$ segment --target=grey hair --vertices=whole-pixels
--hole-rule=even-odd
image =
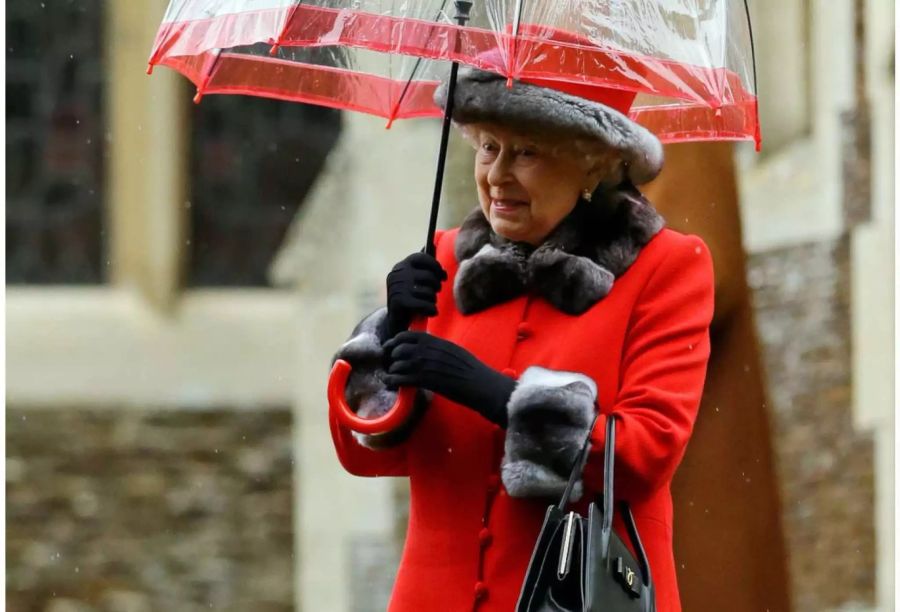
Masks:
[[[570,154],[577,162],[584,172],[589,172],[597,166],[602,164],[606,166],[603,178],[598,186],[616,186],[624,180],[627,168],[621,152],[612,147],[601,145],[595,140],[584,138],[567,139],[557,138],[545,133],[523,131],[509,128],[532,139],[549,145],[548,149],[551,155],[555,156],[565,153]],[[467,123],[463,124],[455,123],[463,138],[467,142],[476,150],[479,146],[478,135],[483,129],[483,123]]]

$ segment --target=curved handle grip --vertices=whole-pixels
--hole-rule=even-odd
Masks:
[[[366,418],[358,416],[350,407],[345,396],[345,389],[347,380],[352,371],[352,367],[347,361],[339,359],[335,362],[329,377],[327,391],[329,404],[340,423],[355,432],[371,435],[384,434],[400,427],[409,417],[413,408],[416,391],[416,387],[401,387],[398,392],[398,396],[394,404],[384,415],[374,418]],[[425,319],[416,319],[409,328],[415,331],[425,331]]]

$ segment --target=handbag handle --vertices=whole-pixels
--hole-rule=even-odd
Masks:
[[[615,460],[615,425],[616,417],[612,414],[607,414],[606,437],[604,452],[603,515],[601,528],[603,535],[602,540],[605,546],[609,545],[614,510],[613,493],[614,464]],[[620,502],[620,507],[629,537],[637,555],[644,584],[652,590],[652,579],[645,551],[639,536],[630,508],[624,500]],[[558,506],[559,510],[563,512],[569,503],[574,486],[586,463],[590,444],[590,436],[600,416],[598,412],[590,427],[584,443],[576,459],[568,481]],[[607,556],[608,551],[603,551],[603,557]]]
[[[574,486],[583,470],[587,460],[590,442],[590,435],[600,417],[599,412],[591,424],[584,442],[574,462],[568,481],[558,505],[559,510],[564,512],[570,501]],[[612,503],[607,504],[606,500],[612,500],[612,476],[614,464],[614,454],[608,452],[610,448],[614,448],[614,437],[615,425],[613,416],[609,415],[607,419],[607,441],[604,458],[604,526],[607,514],[611,516]],[[612,435],[613,444],[610,444],[610,435]]]

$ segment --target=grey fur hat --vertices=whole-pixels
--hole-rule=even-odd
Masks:
[[[455,90],[453,120],[460,125],[481,122],[496,122],[513,128],[522,127],[531,131],[550,132],[557,137],[581,139],[618,150],[626,167],[627,177],[635,185],[649,182],[659,174],[663,163],[663,149],[658,137],[617,110],[605,104],[552,89],[516,80],[510,89],[507,85],[507,79],[498,74],[469,67],[460,67]],[[447,93],[447,82],[437,88],[434,99],[441,108],[445,108]]]

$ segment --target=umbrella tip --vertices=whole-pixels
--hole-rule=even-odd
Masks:
[[[195,104],[199,104],[202,99],[203,95],[203,93],[198,89],[194,97],[193,98],[193,103]]]
[[[152,75],[154,66],[152,62],[149,62],[146,70],[146,74],[148,75]]]
[[[385,126],[386,131],[387,130],[391,129],[392,125],[394,121],[394,117],[390,117],[387,122]]]
[[[514,77],[510,76],[507,78],[507,82],[506,85],[508,89],[512,89],[513,85],[513,78]]]
[[[279,48],[279,44],[277,43],[273,43],[269,50],[269,55],[271,56],[275,56],[278,52]]]

